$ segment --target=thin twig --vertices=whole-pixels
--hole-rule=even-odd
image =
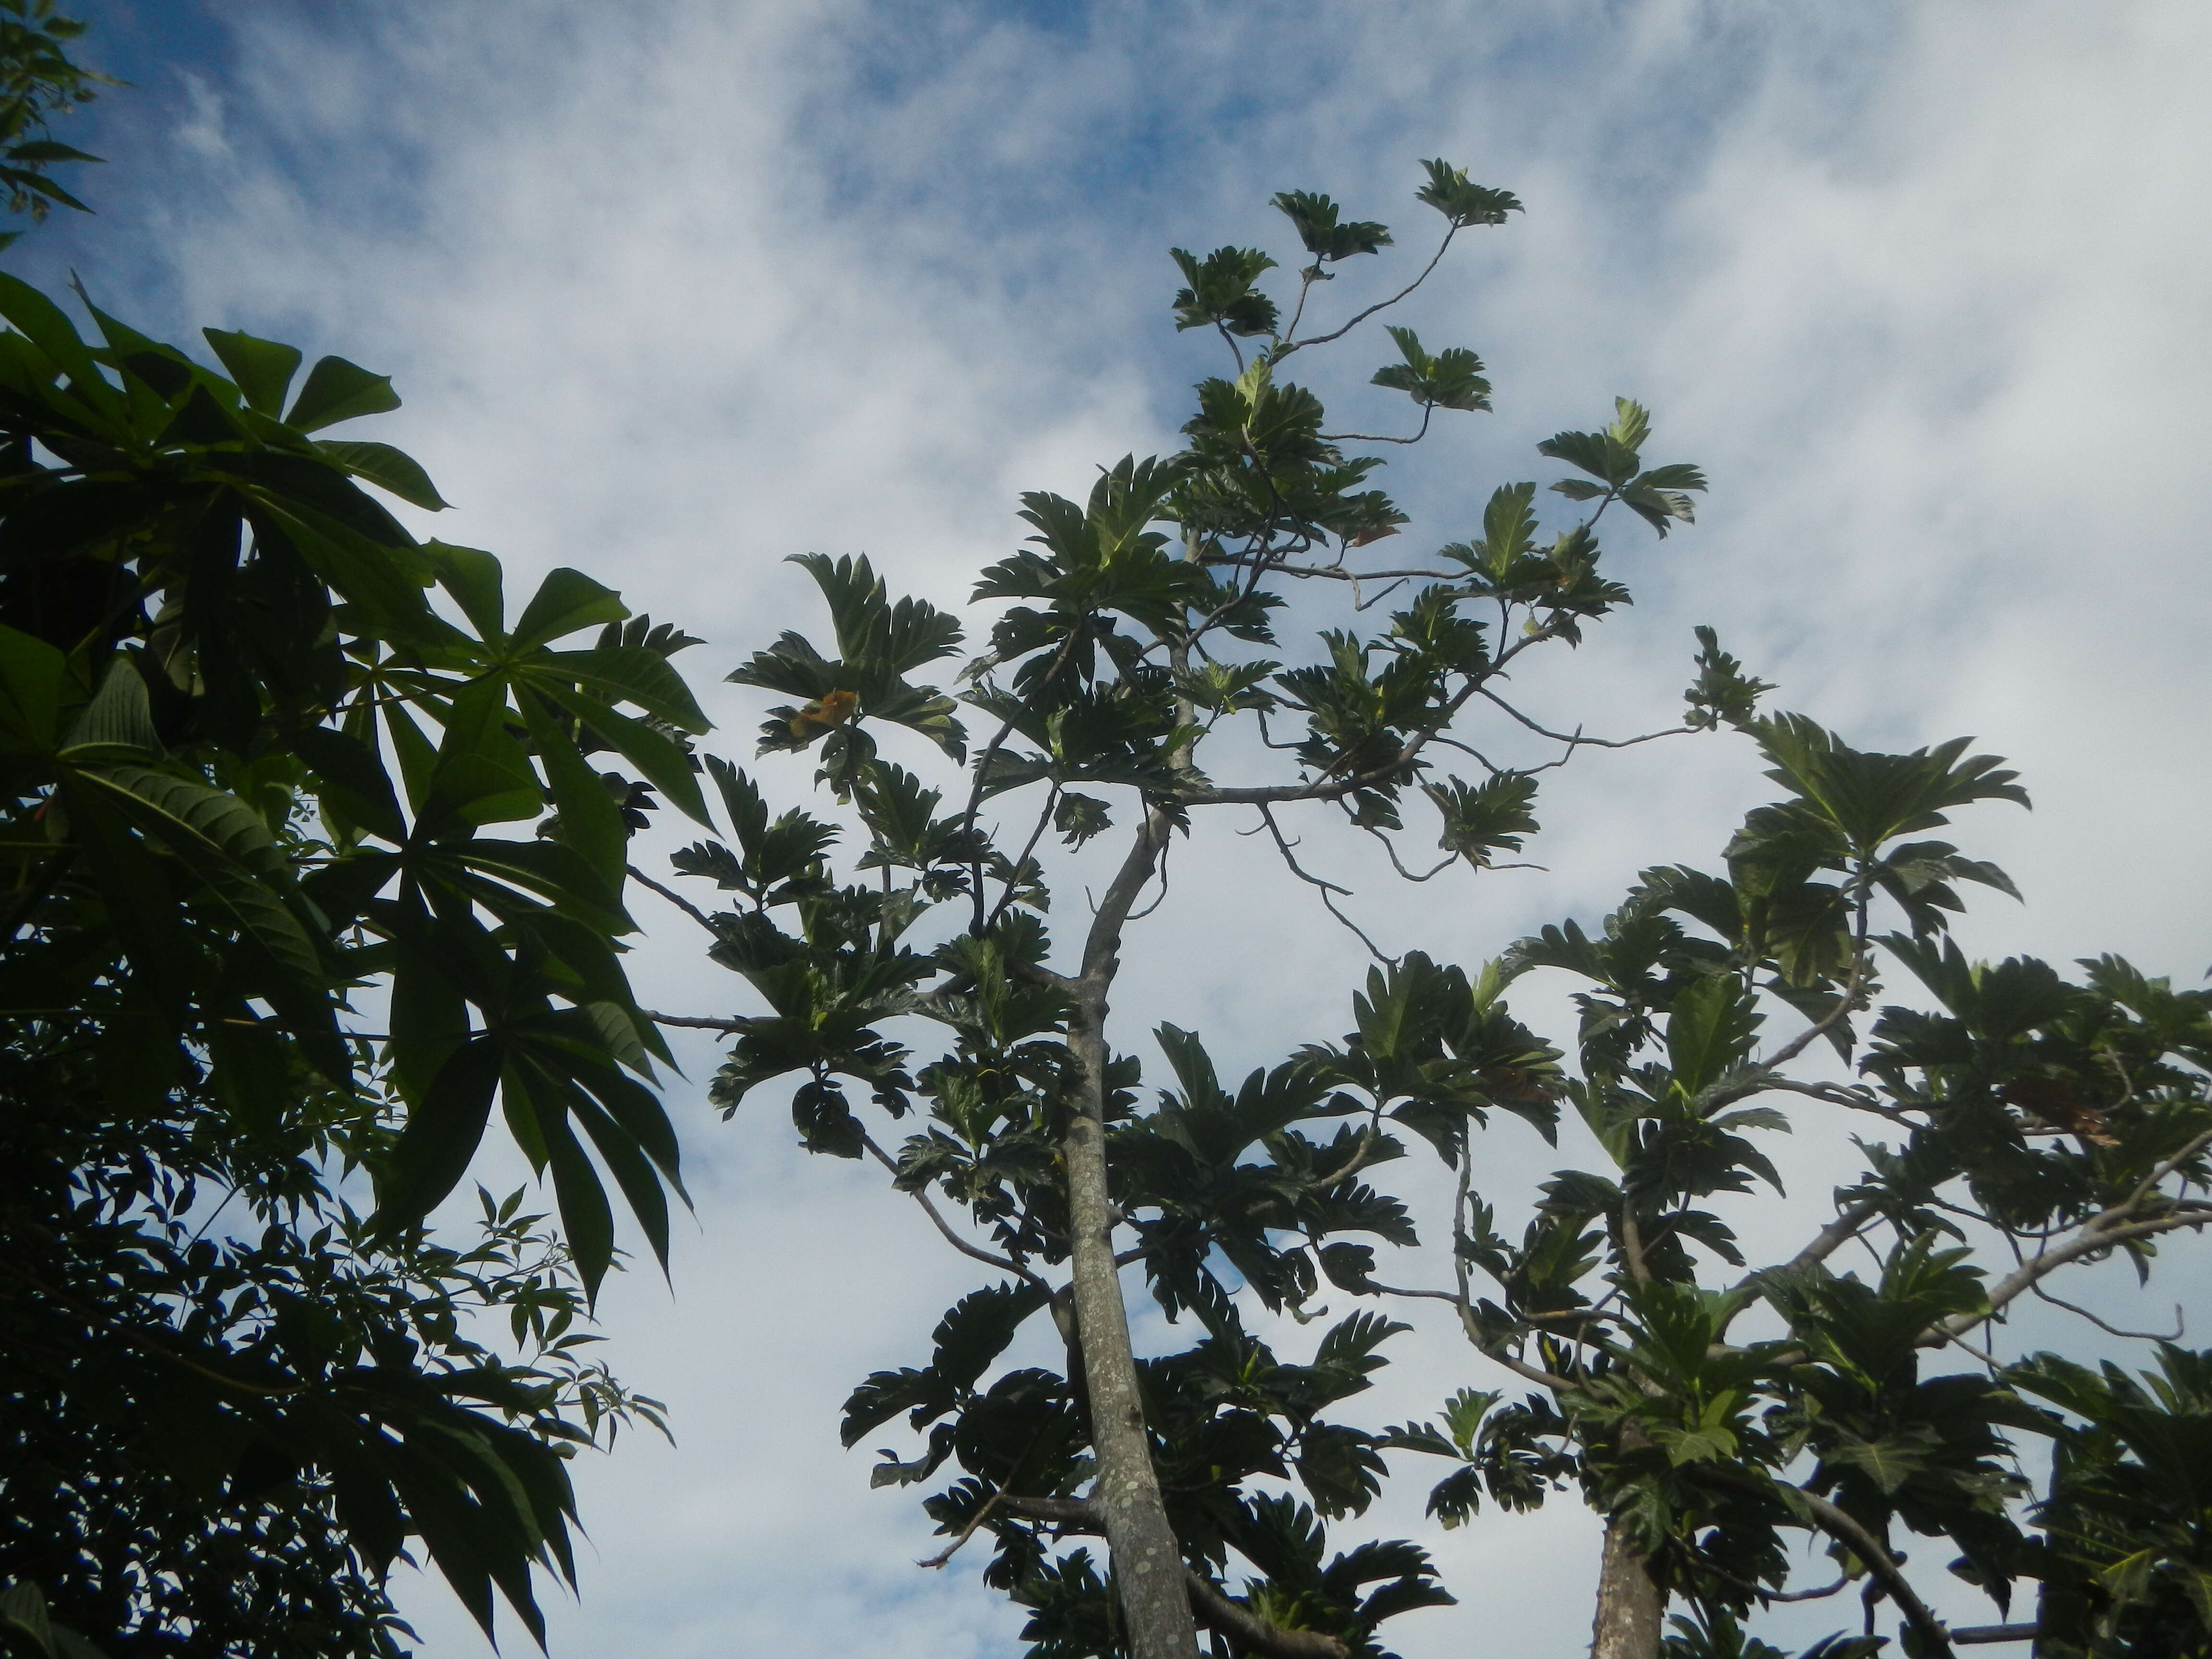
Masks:
[[[1299,864],[1291,851],[1295,844],[1285,838],[1268,806],[1263,804],[1260,807],[1263,821],[1287,867],[1297,878],[1322,891],[1323,902],[1333,916],[1358,937],[1373,957],[1385,965],[1395,965],[1396,959],[1381,951],[1364,932],[1335,907],[1330,895],[1352,896],[1351,890],[1308,872]]]
[[[1382,442],[1401,445],[1415,445],[1425,436],[1437,405],[1432,403],[1424,403],[1421,425],[1413,436],[1407,437],[1355,433],[1322,434],[1319,435],[1324,442]]]
[[[915,1190],[911,1194],[945,1239],[963,1254],[1000,1270],[1012,1273],[1036,1288],[1048,1290],[1049,1286],[1041,1277],[1012,1258],[996,1255],[964,1240],[951,1227],[924,1191]],[[897,1164],[869,1135],[862,1134],[862,1145],[895,1177],[899,1172]]]
[[[1061,787],[1055,781],[1051,786],[1043,808],[1020,854],[1012,866],[1002,894],[980,931],[986,935],[995,926],[1011,904],[1019,887],[1023,870],[1028,866],[1060,798]]]
[[[629,876],[685,913],[702,927],[720,939],[722,935],[708,915],[679,894],[647,875],[635,866],[628,866],[627,870]]]
[[[918,1566],[927,1569],[942,1569],[970,1538],[998,1505],[1003,1494],[1002,1490],[994,1490],[952,1541],[937,1555],[917,1562]]]
[[[1369,317],[1402,301],[1421,285],[1442,259],[1461,227],[1455,220],[1449,226],[1435,254],[1413,282],[1397,294],[1361,311],[1334,331],[1302,342],[1281,341],[1273,351],[1273,360],[1278,363],[1297,350],[1340,339]]]
[[[2107,1334],[2124,1339],[2162,1342],[2178,1342],[2185,1334],[2185,1318],[2182,1306],[2175,1304],[2176,1330],[2169,1334],[2133,1330],[2115,1326],[2089,1310],[2057,1297],[2036,1282],[2030,1286],[2033,1294],[2045,1302],[2083,1318]]]
[[[1917,1629],[1929,1654],[1938,1659],[1948,1659],[1951,1650],[1947,1629],[1914,1590],[1899,1565],[1875,1534],[1848,1512],[1821,1496],[1799,1488],[1797,1492],[1820,1527],[1856,1554],[1893,1598]]]
[[[2202,1228],[2212,1224],[2212,1207],[2193,1206],[2147,1220],[2101,1224],[2123,1211],[2117,1207],[2092,1218],[2075,1237],[2040,1253],[1990,1290],[1987,1312],[1959,1315],[1936,1327],[1921,1339],[1921,1346],[1934,1346],[1945,1339],[1945,1333],[1961,1334],[1988,1320],[2051,1272],[2084,1256],[2103,1253],[2120,1244],[2182,1227]]]
[[[1576,748],[1590,747],[1623,749],[1674,736],[1683,735],[1696,729],[1684,726],[1643,734],[1623,739],[1608,739],[1587,737],[1578,730],[1573,734],[1554,732],[1526,715],[1498,696],[1486,690],[1480,693],[1525,727],[1548,739]]]
[[[1169,889],[1169,863],[1173,842],[1171,839],[1162,845],[1158,863],[1157,872],[1160,884],[1160,892],[1152,903],[1143,909],[1132,911],[1126,921],[1133,922],[1146,918],[1158,909],[1167,896]]]

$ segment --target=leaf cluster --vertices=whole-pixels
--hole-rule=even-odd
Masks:
[[[667,1048],[634,999],[620,962],[628,838],[658,795],[704,817],[689,742],[707,723],[667,658],[693,641],[641,617],[581,572],[554,570],[510,618],[500,562],[486,552],[416,539],[382,498],[431,512],[444,504],[420,465],[386,444],[318,434],[398,404],[387,379],[330,356],[305,373],[297,349],[240,332],[206,331],[218,369],[93,308],[88,338],[47,295],[0,275],[0,863],[7,884],[0,1002],[13,1024],[6,1133],[68,1099],[90,1146],[177,1125],[131,1182],[252,1188],[270,1158],[288,1172],[258,1252],[216,1233],[189,1251],[149,1241],[120,1220],[98,1157],[23,1200],[14,1247],[64,1239],[76,1265],[10,1281],[71,1334],[46,1341],[11,1323],[0,1343],[39,1362],[35,1389],[76,1403],[18,1445],[52,1471],[58,1445],[100,1443],[116,1459],[153,1457],[149,1488],[79,1486],[73,1526],[112,1530],[143,1500],[196,1561],[173,1596],[118,1556],[70,1591],[101,1608],[88,1629],[216,1627],[219,1558],[245,1583],[281,1559],[333,1584],[315,1617],[360,1624],[348,1642],[385,1643],[381,1574],[415,1534],[489,1627],[495,1587],[534,1629],[533,1563],[567,1573],[568,1486],[551,1454],[560,1389],[472,1359],[431,1364],[429,1346],[325,1362],[285,1344],[320,1321],[400,1329],[441,1303],[421,1224],[460,1183],[499,1106],[507,1132],[555,1190],[563,1255],[534,1290],[513,1282],[490,1299],[528,1314],[517,1338],[578,1315],[616,1257],[610,1176],[657,1255],[666,1255],[669,1194],[682,1195],[674,1133],[652,1086]],[[282,1451],[292,1495],[261,1532],[222,1532],[223,1493]],[[374,1214],[307,1226],[356,1168],[374,1183]],[[133,1216],[161,1237],[182,1214],[159,1206]],[[349,1315],[349,1273],[381,1287]]]

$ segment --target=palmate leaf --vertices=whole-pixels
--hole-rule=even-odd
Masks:
[[[277,1297],[274,1361],[246,1369],[270,1391],[236,1396],[211,1430],[185,1370],[145,1402],[148,1440],[181,1449],[150,1461],[144,1480],[185,1480],[252,1503],[297,1475],[308,1547],[385,1565],[414,1533],[486,1626],[499,1595],[542,1629],[530,1599],[533,1563],[571,1572],[567,1482],[546,1437],[590,1437],[557,1414],[558,1376],[525,1371],[449,1382],[532,1430],[455,1407],[424,1382],[447,1357],[381,1328],[342,1385],[280,1374],[362,1334],[361,1318],[436,1321],[406,1275],[427,1260],[410,1224],[461,1178],[503,1091],[515,1141],[552,1172],[577,1260],[594,1282],[611,1256],[611,1176],[658,1253],[666,1249],[666,1189],[678,1191],[674,1134],[641,1074],[666,1047],[636,1009],[618,964],[620,841],[578,830],[593,802],[575,744],[554,742],[574,714],[505,695],[517,665],[568,677],[572,700],[642,708],[641,747],[672,774],[685,757],[666,732],[704,721],[646,629],[556,663],[543,642],[628,611],[589,578],[556,576],[505,638],[496,560],[466,550],[422,550],[368,483],[432,508],[440,500],[419,467],[385,445],[315,442],[309,431],[394,404],[384,377],[327,358],[295,392],[299,354],[241,333],[209,337],[234,381],[96,312],[103,343],[89,349],[54,306],[3,279],[0,304],[19,331],[0,336],[0,415],[10,456],[0,508],[16,562],[61,583],[9,617],[34,632],[0,635],[0,732],[40,840],[69,855],[49,893],[28,886],[7,977],[78,1004],[69,1032],[97,1056],[50,1091],[58,1129],[79,1109],[133,1135],[133,1154],[158,1187],[187,1137],[192,1177],[266,1196],[266,1182],[229,1149],[263,1142],[278,1160],[344,1122],[344,1158],[369,1166],[381,1200],[373,1240],[352,1218],[309,1242],[304,1217],[338,1202],[313,1152],[258,1227],[204,1238],[181,1267],[156,1248],[130,1272],[188,1302],[202,1248],[243,1277],[217,1286],[250,1322],[256,1297]],[[386,1140],[363,1099],[340,1102],[349,1057],[334,1022],[347,989],[377,1005],[404,1127]],[[260,1648],[216,1632],[234,1607],[166,1579],[142,1639]],[[499,843],[477,834],[482,823],[543,817],[532,749],[564,812],[563,842]],[[269,1278],[288,1255],[360,1278],[355,1301]],[[268,1579],[267,1534],[233,1534],[240,1606]],[[396,790],[374,738],[385,717],[407,789]],[[91,575],[93,616],[47,602]],[[292,815],[301,800],[323,804],[326,845]],[[435,577],[465,621],[441,618],[425,599]],[[252,1439],[277,1418],[296,1426],[276,1452]],[[155,1496],[187,1534],[204,1517]],[[570,1295],[565,1267],[528,1294]],[[627,727],[586,714],[586,740]]]
[[[1488,865],[1496,852],[1520,852],[1527,836],[1540,828],[1530,810],[1538,788],[1534,778],[1521,773],[1501,772],[1473,787],[1455,778],[1421,786],[1443,818],[1443,831],[1437,843],[1440,849],[1459,854],[1477,867]]]
[[[574,1135],[564,1099],[544,1086],[543,1076],[514,1073],[502,1092],[509,1125],[526,1144],[526,1130],[517,1120],[523,1111],[532,1114],[553,1177],[563,1232],[588,1297],[593,1298],[614,1255],[614,1218],[599,1175]],[[665,1257],[666,1218],[654,1182],[653,1206],[641,1219],[651,1232],[656,1222],[659,1231],[658,1248]]]
[[[125,438],[131,430],[124,398],[100,373],[91,352],[65,314],[44,295],[14,276],[0,271],[0,314],[46,359],[53,374],[46,378],[65,377],[62,407],[114,438]]]
[[[1998,757],[1965,755],[1971,739],[1960,738],[1901,756],[1856,750],[1803,715],[1784,714],[1752,722],[1748,726],[1773,769],[1768,775],[1842,831],[1859,856],[1872,856],[1882,844],[1901,835],[1945,825],[1948,811],[1980,800],[2003,799],[2028,806],[2028,796]]]
[[[1432,356],[1422,347],[1413,330],[1388,325],[1387,331],[1400,349],[1403,362],[1376,370],[1370,383],[1408,393],[1419,405],[1470,411],[1489,410],[1490,383],[1483,375],[1484,365],[1473,351],[1454,347]]]
[[[50,753],[57,742],[64,693],[71,686],[65,653],[46,641],[0,623],[0,743],[9,748],[33,753]]]
[[[120,653],[112,659],[98,691],[73,721],[60,760],[76,764],[108,761],[159,761],[166,750],[153,720],[146,685],[131,656]]]
[[[541,659],[549,670],[569,678],[580,688],[611,702],[629,702],[649,715],[695,735],[709,730],[709,723],[680,675],[659,652],[643,646],[614,646],[582,652],[551,653]]]
[[[644,722],[623,714],[596,697],[542,682],[535,685],[639,770],[647,781],[696,821],[714,827],[688,751],[681,744]]]
[[[580,629],[623,621],[631,613],[616,592],[580,572],[563,567],[550,571],[515,623],[510,644],[516,649],[524,649],[544,644]]]
[[[1170,252],[1188,286],[1178,291],[1173,302],[1179,331],[1215,325],[1238,336],[1272,334],[1276,329],[1279,314],[1273,301],[1253,289],[1259,276],[1275,266],[1273,259],[1260,250],[1224,246],[1200,258],[1178,247]]]
[[[546,713],[540,700],[526,693],[520,701],[535,751],[544,773],[563,839],[592,862],[606,886],[619,887],[627,856],[627,831],[619,805],[607,789],[600,775],[580,752],[573,738]]]
[[[1334,263],[1359,253],[1375,254],[1393,240],[1387,228],[1375,222],[1354,221],[1340,222],[1340,206],[1328,196],[1301,191],[1278,192],[1272,204],[1290,219],[1306,250],[1319,262]]]
[[[418,836],[436,836],[497,823],[536,819],[544,806],[544,794],[526,749],[509,726],[511,716],[503,688],[493,681],[477,681],[458,691],[446,714],[443,734],[432,766],[418,787],[410,780]]]
[[[1503,225],[1508,213],[1522,210],[1522,204],[1511,192],[1470,184],[1465,168],[1455,167],[1440,158],[1423,161],[1428,180],[1416,191],[1416,199],[1442,213],[1455,228],[1475,225]]]

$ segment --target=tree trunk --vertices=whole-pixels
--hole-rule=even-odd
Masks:
[[[1620,1517],[1608,1522],[1604,1545],[1591,1652],[1594,1659],[1657,1659],[1661,1648],[1663,1595],[1647,1571],[1647,1556],[1633,1543],[1628,1522]]]
[[[1130,1659],[1197,1659],[1199,1649],[1178,1542],[1168,1522],[1150,1451],[1127,1314],[1114,1257],[1104,1139],[1107,994],[1115,969],[1121,925],[1165,841],[1165,821],[1151,813],[1121,871],[1101,903],[1087,945],[1069,1043],[1082,1071],[1081,1093],[1064,1142],[1072,1237],[1073,1304],[1089,1395],[1098,1477],[1089,1499],[1105,1530],[1125,1621]]]

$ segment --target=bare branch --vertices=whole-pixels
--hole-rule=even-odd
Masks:
[[[1103,1524],[1087,1500],[1081,1498],[1017,1495],[1002,1492],[1000,1495],[1000,1505],[1007,1513],[1021,1518],[1043,1522],[1069,1530],[1095,1533],[1103,1530]]]
[[[1788,1262],[1747,1274],[1729,1289],[1732,1305],[1720,1328],[1724,1336],[1728,1324],[1752,1302],[1765,1298],[1771,1278],[1797,1273],[1822,1262],[1858,1235],[1883,1212],[1879,1204],[1872,1200],[1864,1200],[1846,1208]]]
[[[1465,1221],[1471,1188],[1471,1151],[1467,1133],[1463,1127],[1457,1144],[1457,1181],[1453,1218],[1454,1263],[1458,1291],[1455,1302],[1464,1334],[1477,1351],[1519,1377],[1556,1394],[1565,1393],[1573,1384],[1518,1358],[1490,1343],[1474,1312],[1469,1262],[1460,1247],[1466,1241]]]
[[[1317,1631],[1287,1629],[1264,1620],[1243,1604],[1229,1599],[1208,1577],[1186,1567],[1184,1576],[1194,1613],[1200,1621],[1253,1651],[1273,1659],[1352,1659],[1352,1650],[1339,1638]]]
[[[1411,445],[1419,442],[1428,429],[1437,404],[1425,402],[1420,427],[1414,435],[1406,437],[1356,433],[1321,434],[1321,441],[1328,442],[1382,442],[1402,445]]]
[[[963,835],[972,834],[982,799],[990,765],[1015,727],[1011,717],[1002,722],[975,763],[973,784],[962,820]],[[1048,667],[1030,694],[1032,698],[1044,691],[1066,665],[1084,629],[1071,626]],[[974,903],[974,932],[979,935],[988,931],[982,878],[983,862],[980,851],[970,865]]]
[[[1407,1298],[1432,1299],[1446,1302],[1455,1307],[1460,1305],[1461,1298],[1454,1292],[1424,1289],[1392,1286],[1370,1279],[1365,1281],[1368,1289],[1377,1294]]]
[[[1249,554],[1226,552],[1203,556],[1202,563],[1237,566],[1261,565],[1270,571],[1303,579],[1321,578],[1354,582],[1401,578],[1454,581],[1466,575],[1464,571],[1422,568],[1397,568],[1358,572],[1345,569],[1340,563],[1324,566],[1293,565]]]
[[[1632,1277],[1636,1282],[1647,1284],[1652,1282],[1652,1275],[1644,1255],[1640,1228],[1632,1203],[1625,1195],[1621,1206],[1621,1243],[1623,1257]]]
[[[2195,1137],[2177,1153],[2157,1166],[2134,1190],[2125,1203],[2130,1208],[2142,1201],[2163,1179],[2177,1171],[2208,1146],[2212,1146],[2212,1129],[2208,1129]]]
[[[1049,987],[1071,998],[1079,996],[1082,988],[1079,981],[1037,964],[1012,962],[1006,964],[1006,970],[1012,977]]]
[[[626,867],[628,874],[641,884],[685,913],[719,940],[722,937],[708,915],[678,893],[647,875],[633,864]]]
[[[961,1237],[949,1224],[924,1191],[915,1190],[911,1194],[944,1238],[963,1255],[1015,1275],[1037,1289],[1049,1289],[1046,1280],[1012,1258],[991,1253]],[[897,1164],[871,1136],[863,1133],[862,1143],[866,1151],[894,1176],[899,1172]]]
[[[951,1543],[937,1555],[917,1562],[918,1566],[932,1569],[943,1569],[999,1505],[1004,1494],[1002,1491],[994,1491]]]
[[[1499,696],[1484,688],[1480,694],[1525,727],[1550,740],[1567,744],[1570,748],[1595,747],[1608,749],[1624,749],[1666,738],[1686,734],[1696,729],[1685,725],[1621,739],[1607,739],[1588,737],[1578,731],[1571,734],[1553,732],[1531,719]]]
[[[1061,793],[1060,786],[1055,781],[1048,791],[1045,804],[1021,853],[1011,867],[1002,894],[979,932],[988,933],[997,923],[1012,902],[1020,883],[1022,872],[1029,864],[1036,847],[1050,821]]]
[[[1164,902],[1169,890],[1169,868],[1172,843],[1172,840],[1162,845],[1157,871],[1160,885],[1159,892],[1152,903],[1141,910],[1133,910],[1127,920],[1133,921],[1143,920],[1157,911]]]
[[[651,1010],[641,1010],[645,1016],[657,1024],[684,1028],[708,1030],[733,1034],[741,1033],[748,1029],[748,1022],[734,1018],[675,1016]]]
[[[2179,1341],[2185,1334],[2185,1317],[2181,1304],[2175,1304],[2176,1330],[2171,1334],[2162,1334],[2133,1330],[2115,1326],[2089,1310],[2057,1297],[2038,1283],[2031,1285],[2032,1292],[2041,1300],[2083,1318],[2107,1334],[2124,1339],[2163,1342]]]
[[[1990,1292],[1988,1312],[1959,1315],[1935,1328],[1920,1340],[1920,1346],[1935,1346],[1952,1334],[1962,1334],[1992,1316],[2053,1271],[2086,1256],[2100,1254],[2127,1242],[2185,1227],[2201,1228],[2212,1224],[2212,1206],[2193,1206],[2142,1221],[2107,1220],[2125,1214],[2126,1205],[2090,1218],[2075,1236],[2029,1259],[2021,1268],[1997,1284]]]
[[[1948,1630],[1915,1592],[1899,1565],[1879,1540],[1852,1516],[1825,1498],[1799,1488],[1799,1495],[1820,1527],[1859,1557],[1916,1627],[1926,1646],[1926,1651],[1938,1659],[1948,1659],[1951,1650]]]
[[[1417,874],[1405,867],[1395,851],[1395,845],[1382,830],[1373,825],[1358,823],[1354,819],[1355,827],[1364,830],[1383,845],[1395,869],[1402,878],[1417,883],[1425,883],[1460,861],[1460,854],[1454,853],[1425,872]],[[1354,817],[1349,809],[1346,809],[1348,819]]]
[[[1413,280],[1397,294],[1361,311],[1334,331],[1301,342],[1281,341],[1274,347],[1271,357],[1278,363],[1296,351],[1309,347],[1329,343],[1345,336],[1366,319],[1402,301],[1419,287],[1437,265],[1450,246],[1460,227],[1455,220],[1449,226],[1434,256]]]
[[[1291,843],[1283,835],[1268,806],[1263,805],[1260,807],[1265,823],[1287,866],[1295,876],[1321,890],[1323,903],[1332,915],[1358,939],[1372,957],[1386,966],[1394,966],[1397,959],[1382,951],[1367,933],[1335,906],[1331,895],[1351,896],[1351,890],[1305,872],[1294,857]]]

